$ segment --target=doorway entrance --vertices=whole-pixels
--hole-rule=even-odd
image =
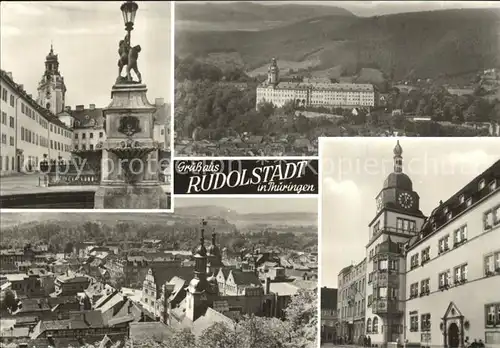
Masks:
[[[459,329],[457,324],[455,323],[451,323],[448,330],[448,335],[449,347],[451,348],[455,348],[459,347],[459,341],[460,343],[459,336]]]

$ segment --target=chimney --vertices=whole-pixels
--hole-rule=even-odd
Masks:
[[[75,107],[76,111],[80,111],[84,110],[84,105],[76,105]]]
[[[18,86],[20,90],[24,90],[24,85],[23,84],[19,84]]]
[[[265,284],[264,282],[265,288],[265,293],[266,295],[270,294],[270,287],[271,279],[268,277],[265,278]]]
[[[10,72],[7,72],[7,76],[12,80],[13,80],[13,77],[12,72],[8,71]]]
[[[67,112],[71,111],[71,106],[65,106],[65,111]]]
[[[95,104],[89,104],[89,108],[90,110],[94,110],[95,108]]]
[[[160,106],[164,104],[164,98],[155,98],[155,104],[156,106]]]
[[[32,94],[28,94],[28,97],[31,99],[33,99]]]

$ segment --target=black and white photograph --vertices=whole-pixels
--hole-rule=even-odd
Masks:
[[[5,347],[76,347],[212,348],[317,347],[317,298],[318,252],[317,198],[287,198],[285,205],[282,198],[212,197],[208,198],[177,198],[175,213],[61,213],[57,212],[1,213],[2,236],[0,253],[1,293],[0,346]]]
[[[419,136],[423,137],[446,136],[500,136],[500,33],[499,29],[500,8],[497,2],[449,1],[248,1],[182,1],[175,4],[175,154],[181,156],[286,156],[317,155],[317,138],[321,136]]]
[[[5,1],[1,5],[1,154],[0,161],[1,187],[0,198],[2,208],[117,209],[171,209],[171,135],[172,75],[171,2],[78,1],[74,2],[44,1],[29,2]]]
[[[500,344],[500,296],[498,291],[500,285],[500,149],[498,138],[468,138],[396,138],[375,139],[371,138],[320,138],[321,185],[320,192],[320,217],[321,347],[443,347],[458,348],[495,347]]]

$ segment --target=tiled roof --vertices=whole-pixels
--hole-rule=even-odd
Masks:
[[[205,314],[201,316],[193,322],[192,330],[191,330],[193,334],[197,337],[203,334],[204,331],[216,323],[224,323],[230,327],[234,325],[234,321],[229,318],[221,313],[218,312],[211,308],[208,308],[205,313]]]
[[[252,271],[247,271],[231,270],[231,273],[233,277],[235,284],[238,285],[261,286],[262,285],[257,275]]]
[[[169,338],[172,331],[169,327],[164,324],[160,322],[141,322],[139,323],[130,323],[129,330],[130,339],[135,340],[139,340],[153,337],[158,340],[162,338],[166,339]]]
[[[496,180],[496,194],[500,188],[500,160],[499,160],[472,180],[457,192],[433,210],[431,214],[426,220],[422,228],[418,237],[411,240],[408,247],[412,248],[418,244],[423,240],[437,232],[441,227],[445,225],[450,221],[447,216],[450,212],[452,215],[452,219],[470,208],[476,203],[491,194],[495,194],[490,188],[490,184]],[[480,190],[479,183],[484,179],[484,188]],[[469,207],[466,203],[470,198],[472,201]],[[463,195],[463,202],[460,201]]]
[[[186,280],[192,279],[194,275],[194,271],[192,267],[179,267],[163,266],[159,265],[151,267],[151,268],[157,289],[159,291],[163,285],[176,276]]]
[[[61,121],[59,120],[57,116],[53,114],[48,110],[39,105],[22,87],[22,86],[14,82],[12,78],[8,74],[6,71],[2,70],[0,71],[1,79],[3,80],[8,84],[18,93],[22,96],[24,101],[27,103],[48,121],[60,127],[70,131],[72,130]]]

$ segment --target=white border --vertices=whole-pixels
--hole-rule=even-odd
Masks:
[[[170,78],[170,151],[171,155],[170,158],[171,162],[170,169],[170,185],[171,189],[170,204],[170,208],[169,212],[174,212],[175,208],[174,182],[174,163],[175,143],[174,139],[175,127],[174,122],[175,104],[174,106],[175,98],[175,1],[170,1],[170,49],[170,72],[171,70]]]
[[[322,214],[322,210],[323,206],[322,201],[322,161],[320,160],[322,157],[323,148],[321,139],[326,137],[318,137],[318,191],[317,198],[318,206],[317,210],[318,222],[317,224],[318,228],[318,248],[317,252],[318,274],[317,282],[318,286],[317,311],[317,343],[318,348],[322,347],[321,346],[321,316],[321,300],[322,278]]]

